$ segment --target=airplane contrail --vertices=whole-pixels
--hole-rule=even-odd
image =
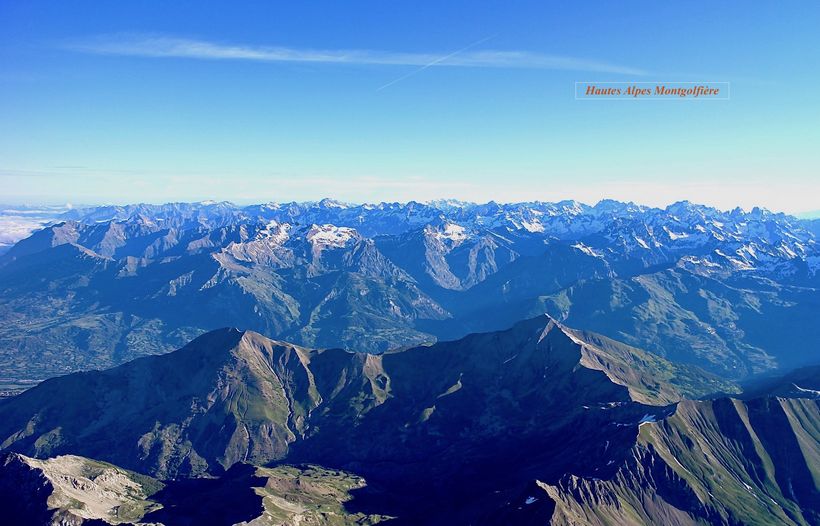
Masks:
[[[418,73],[457,55],[489,40],[498,35],[490,35],[468,45],[451,53],[430,62],[418,68],[383,85],[376,89],[377,92],[382,90],[410,77]]]

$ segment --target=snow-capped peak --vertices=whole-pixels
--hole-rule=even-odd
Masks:
[[[307,233],[306,238],[314,247],[324,247],[343,248],[352,240],[358,237],[356,230],[348,227],[338,227],[334,225],[326,224],[324,225],[313,225]]]
[[[325,198],[319,201],[319,206],[326,208],[344,209],[350,207],[347,204],[333,199]]]

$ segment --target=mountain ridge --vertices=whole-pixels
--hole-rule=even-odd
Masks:
[[[470,397],[484,398],[499,389],[521,392],[521,398],[559,395],[562,384],[577,375],[578,387],[593,397],[610,396],[615,400],[663,405],[682,397],[675,388],[660,387],[641,376],[623,374],[624,366],[610,366],[607,355],[619,351],[618,364],[628,355],[649,364],[650,355],[608,341],[584,342],[585,333],[573,333],[545,315],[497,333],[474,334],[457,341],[406,349],[381,355],[353,353],[339,349],[313,350],[269,339],[254,332],[228,328],[209,332],[174,353],[153,357],[144,357],[107,371],[78,373],[53,379],[0,404],[2,446],[38,456],[71,452],[114,462],[125,467],[175,476],[225,469],[239,461],[266,462],[284,457],[294,442],[310,439],[316,426],[346,426],[350,422],[401,418],[416,419],[422,430],[439,419],[429,420],[443,400],[469,382]],[[93,445],[111,440],[110,432],[132,441],[121,457],[108,458]],[[532,367],[537,363],[550,363],[557,383],[549,387],[537,385]],[[493,367],[501,367],[509,373],[496,379]],[[381,404],[396,405],[390,414],[381,413]],[[428,387],[423,388],[413,379],[421,376]],[[701,390],[714,387],[708,380],[700,384]],[[504,398],[497,400],[505,408],[510,402]],[[664,382],[675,380],[665,372]],[[596,374],[603,376],[588,385]]]
[[[259,513],[255,498],[266,477],[283,477],[283,463],[320,465],[329,483],[343,471],[364,478],[343,513],[359,517],[397,517],[395,524],[464,522],[534,524],[678,523],[763,524],[772,517],[784,524],[813,524],[820,510],[814,503],[811,473],[819,473],[820,401],[803,398],[685,400],[699,389],[703,395],[725,385],[652,355],[593,333],[568,328],[545,314],[502,331],[471,334],[459,340],[397,350],[378,355],[335,349],[308,349],[268,338],[252,331],[224,328],[209,332],[177,351],[158,356],[143,357],[109,370],[75,373],[48,381],[0,404],[0,449],[40,458],[69,454],[93,458],[181,485],[160,497],[139,497],[145,505],[185,496],[187,484],[206,480],[219,493],[229,486],[246,499],[242,513]],[[772,468],[791,457],[791,475]],[[278,499],[275,489],[263,503],[264,510]],[[315,498],[299,489],[291,499]],[[144,515],[159,519],[169,512],[158,510]],[[759,495],[771,497],[771,506],[760,504]]]

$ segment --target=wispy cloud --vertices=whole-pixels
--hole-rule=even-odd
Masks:
[[[243,60],[267,62],[288,62],[361,65],[416,66],[422,68],[449,66],[455,67],[541,69],[564,70],[632,75],[647,75],[646,71],[632,67],[576,57],[553,55],[524,51],[479,50],[467,51],[486,39],[455,52],[429,53],[417,53],[371,50],[321,50],[284,47],[226,44],[200,40],[157,35],[129,34],[116,34],[99,36],[66,44],[71,50],[93,54],[169,58],[182,58],[206,60]]]

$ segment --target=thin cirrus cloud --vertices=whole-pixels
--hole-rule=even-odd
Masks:
[[[606,62],[574,57],[553,55],[524,51],[472,50],[473,44],[455,52],[433,53],[421,53],[368,50],[321,50],[284,47],[225,44],[194,39],[152,35],[117,34],[100,36],[68,43],[65,47],[80,52],[107,55],[210,60],[244,60],[277,63],[306,63],[356,65],[414,66],[422,68],[447,66],[454,67],[539,69],[564,70],[607,73],[629,75],[647,75],[645,70]],[[483,43],[486,38],[475,43]]]

